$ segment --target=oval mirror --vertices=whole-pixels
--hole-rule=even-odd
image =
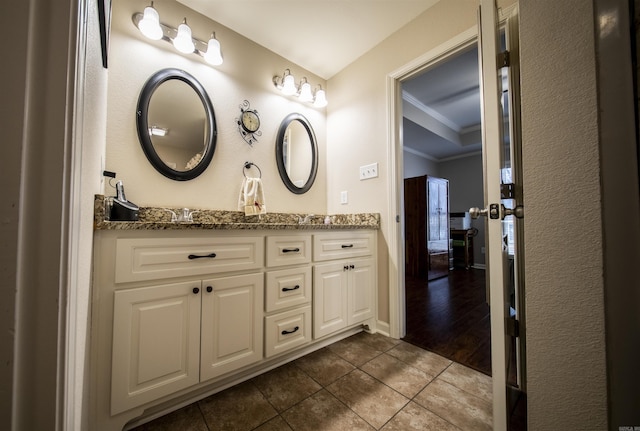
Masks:
[[[280,176],[286,187],[293,193],[300,194],[307,192],[311,188],[316,176],[318,163],[316,138],[312,127],[305,117],[297,113],[291,113],[283,120],[279,128],[276,141],[276,159]]]
[[[204,88],[192,75],[179,69],[170,68],[161,70],[151,76],[142,89],[138,102],[137,113],[137,131],[142,148],[148,160],[157,171],[168,178],[181,181],[190,180],[202,174],[211,162],[215,150],[217,133],[213,106]]]

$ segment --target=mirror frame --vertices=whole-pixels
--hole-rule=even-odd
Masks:
[[[145,155],[153,167],[164,176],[173,180],[182,181],[191,180],[202,174],[209,165],[213,157],[216,147],[217,131],[213,106],[204,88],[196,78],[181,69],[173,68],[166,68],[157,72],[150,77],[144,85],[139,98],[136,112],[138,137]],[[174,79],[183,81],[193,89],[199,97],[205,110],[205,118],[210,126],[210,135],[206,144],[201,161],[193,169],[186,171],[178,171],[171,168],[160,158],[153,145],[149,132],[148,110],[151,98],[157,88],[165,82]]]
[[[286,187],[293,193],[300,194],[306,193],[314,183],[318,167],[318,154],[317,143],[313,128],[307,119],[302,115],[298,113],[291,113],[283,119],[279,127],[276,139],[276,145],[275,147],[278,170],[281,178]],[[299,121],[307,131],[312,149],[312,162],[311,171],[309,176],[303,187],[297,187],[291,180],[288,175],[284,161],[284,138],[288,125],[294,121]]]

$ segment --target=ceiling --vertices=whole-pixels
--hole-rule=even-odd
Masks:
[[[439,1],[435,0],[177,0],[183,4],[327,80]],[[443,64],[431,69],[403,84],[404,114],[404,143],[407,150],[436,161],[480,150],[480,97],[479,93],[477,52],[473,49],[449,59]]]

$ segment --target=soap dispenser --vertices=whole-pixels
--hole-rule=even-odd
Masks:
[[[115,221],[138,221],[139,207],[133,203],[128,201],[126,198],[122,181],[117,181],[115,188],[116,188],[116,196],[113,198],[110,213],[110,220]]]

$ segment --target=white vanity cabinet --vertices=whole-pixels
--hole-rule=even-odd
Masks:
[[[94,285],[94,317],[93,348],[97,370],[95,374],[98,403],[108,394],[110,415],[114,416],[260,361],[263,357],[264,257],[264,237],[260,235],[203,234],[202,232],[109,231],[96,234]]]
[[[265,293],[265,356],[268,358],[286,352],[311,342],[312,338],[311,322],[312,318],[311,304],[312,296],[312,279],[311,275],[312,241],[310,233],[296,235],[268,235],[266,241],[266,250],[267,264]]]
[[[352,325],[365,322],[374,317],[374,309],[377,275],[374,255],[375,249],[375,238],[373,232],[340,232],[314,235],[314,294],[313,298],[314,318],[314,339],[320,338]]]
[[[121,430],[127,423],[170,410],[173,405],[183,405],[240,382],[360,331],[364,323],[375,329],[376,255],[376,230],[224,230],[199,229],[143,230],[114,228],[95,231],[91,334],[90,411],[89,428],[95,431]]]
[[[261,273],[255,273],[130,289],[117,290],[114,294],[113,347],[112,361],[111,412],[116,414],[201,382],[211,379],[262,359],[262,336],[263,330],[261,312],[263,301],[263,279]]]

